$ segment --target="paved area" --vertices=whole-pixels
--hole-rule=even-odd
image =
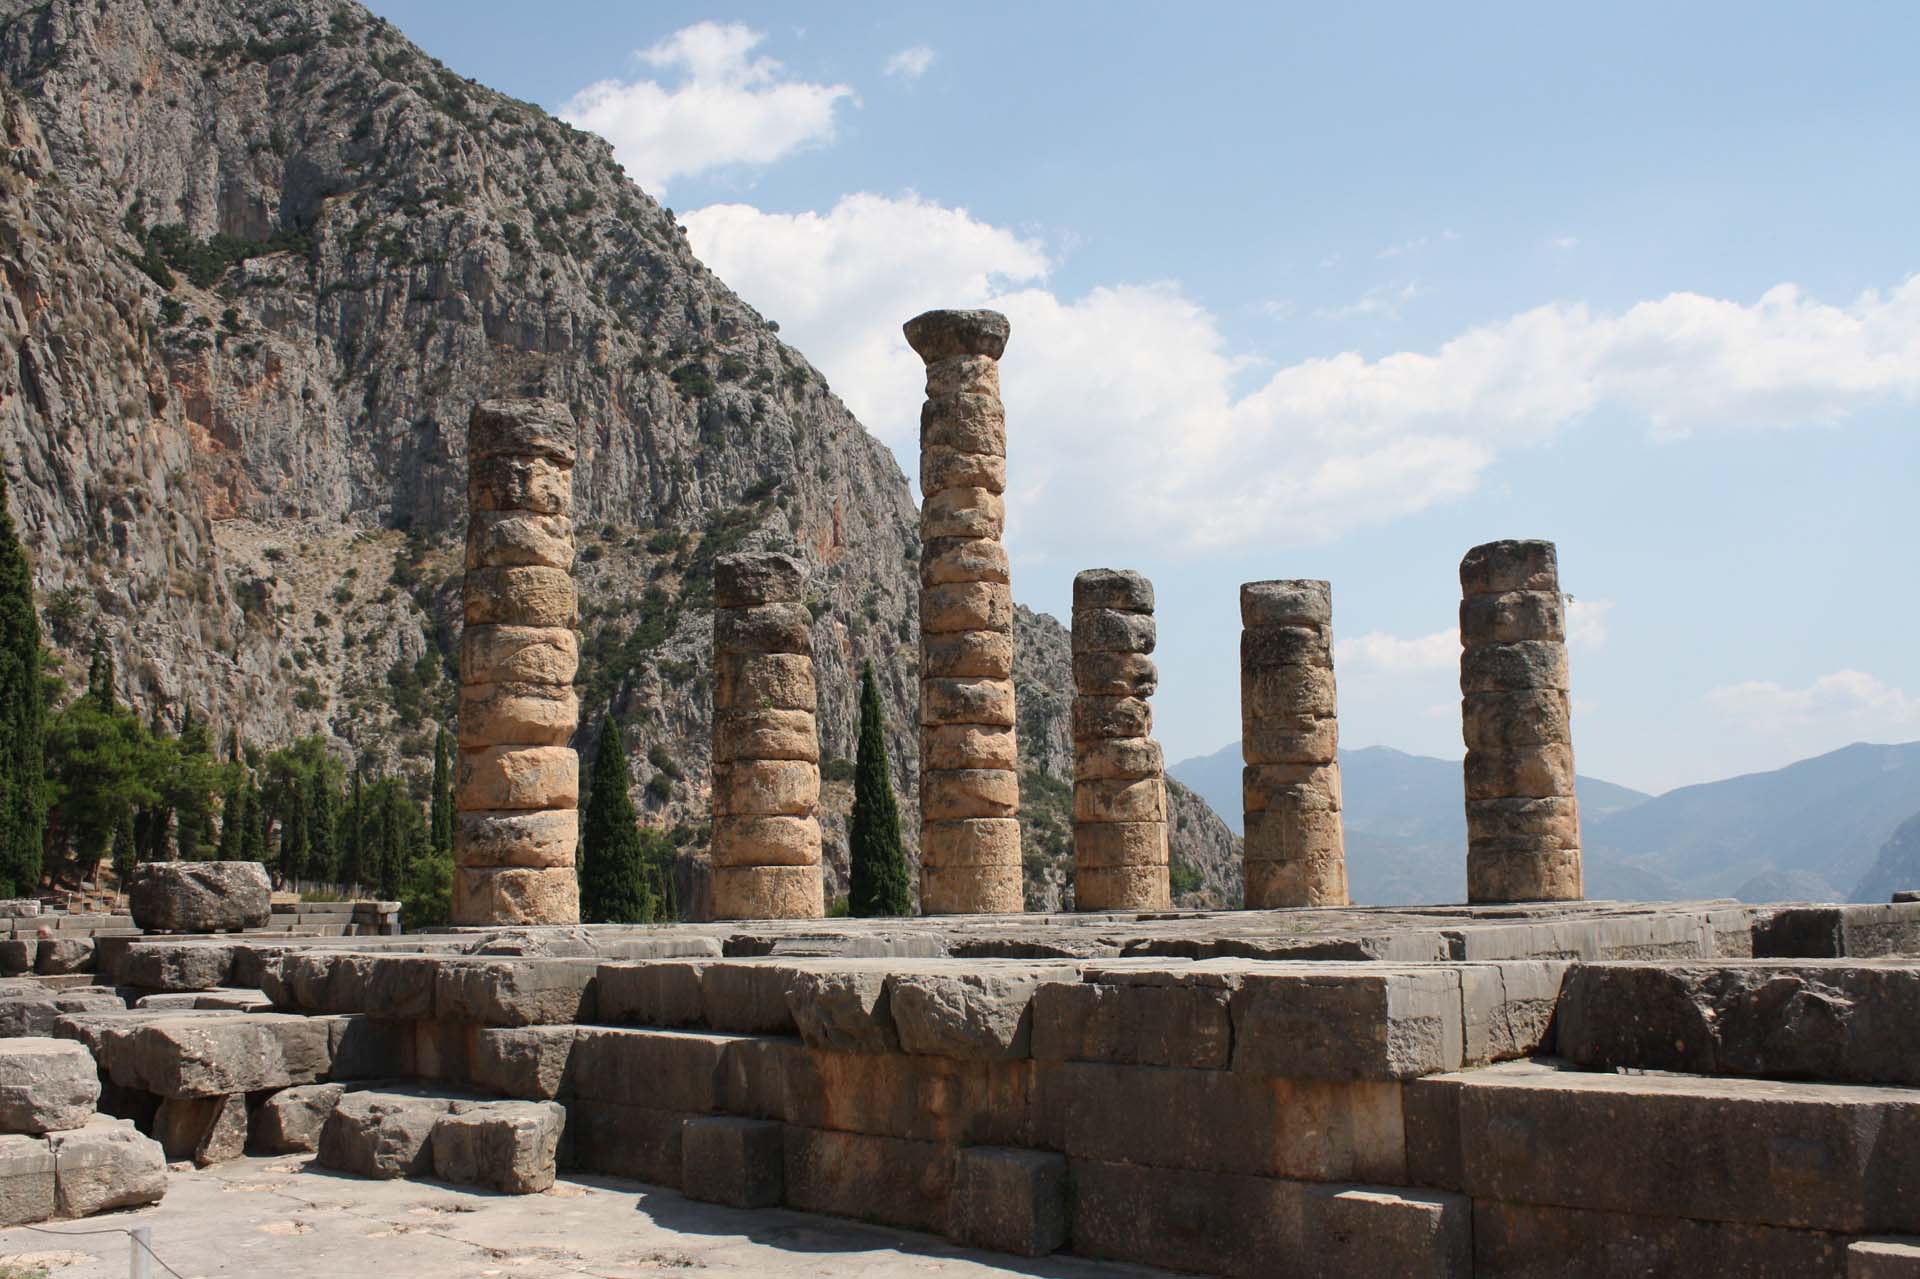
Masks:
[[[249,1158],[199,1171],[175,1171],[165,1200],[152,1208],[27,1228],[0,1229],[0,1276],[47,1274],[48,1279],[121,1279],[129,1273],[128,1227],[151,1226],[154,1250],[183,1279],[229,1276],[256,1279],[546,1279],[563,1276],[620,1279],[674,1275],[963,1279],[1011,1275],[1082,1279],[1111,1276],[1151,1279],[1163,1272],[1059,1256],[1034,1261],[962,1249],[932,1237],[782,1210],[738,1211],[690,1201],[668,1190],[603,1177],[568,1178],[540,1196],[504,1196],[426,1181],[370,1181],[308,1169],[306,1157]]]

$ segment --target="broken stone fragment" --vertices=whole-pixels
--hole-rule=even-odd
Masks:
[[[270,921],[271,886],[264,867],[258,862],[196,862],[166,861],[137,864],[128,883],[129,909],[135,924],[146,931],[211,932],[265,927]]]
[[[38,1134],[82,1127],[94,1112],[100,1093],[100,1078],[94,1059],[86,1047],[70,1039],[33,1038],[0,1039],[0,1132]]]
[[[131,1121],[97,1114],[82,1128],[53,1135],[48,1141],[55,1171],[58,1216],[76,1218],[159,1202],[167,1190],[166,1157],[159,1143],[141,1134]]]
[[[433,1170],[431,1140],[435,1126],[451,1109],[453,1100],[416,1091],[372,1090],[343,1095],[324,1124],[317,1150],[319,1166],[366,1177],[384,1179],[419,1176]]]
[[[470,410],[468,426],[468,457],[533,456],[571,467],[577,455],[577,426],[567,405],[557,400],[537,398],[492,399],[479,402]]]
[[[250,1126],[250,1141],[255,1148],[266,1153],[279,1154],[316,1151],[325,1123],[347,1090],[342,1083],[320,1083],[290,1087],[276,1092],[264,1100],[253,1115]]]
[[[1552,542],[1541,540],[1502,540],[1473,547],[1463,559],[1459,570],[1463,593],[1467,596],[1497,594],[1515,591],[1537,591],[1558,592],[1557,550]]]
[[[434,1173],[442,1180],[459,1184],[484,1186],[510,1194],[535,1194],[550,1188],[555,1180],[557,1150],[566,1119],[566,1109],[553,1101],[516,1100],[491,1102],[455,1102],[450,1112],[440,1117],[432,1129],[431,1148]]]

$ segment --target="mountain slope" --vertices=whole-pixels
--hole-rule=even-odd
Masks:
[[[1901,823],[1880,849],[1872,867],[1855,888],[1852,896],[1855,901],[1888,901],[1894,892],[1920,888],[1920,812]]]
[[[468,406],[492,393],[540,393],[570,402],[583,429],[575,495],[582,607],[584,742],[608,710],[625,722],[645,816],[698,847],[707,804],[710,564],[728,549],[786,548],[813,564],[823,752],[829,762],[852,755],[858,665],[875,661],[908,831],[914,824],[917,512],[895,458],[846,411],[814,368],[694,258],[671,214],[626,180],[605,143],[449,71],[358,5],[317,0],[0,0],[0,60],[8,141],[0,230],[0,447],[55,649],[71,659],[97,630],[115,651],[124,697],[171,724],[193,714],[266,746],[314,732],[376,766],[421,769],[435,721],[452,715]],[[843,888],[845,787],[828,787],[833,892]],[[1064,716],[1059,685],[1022,691]]]

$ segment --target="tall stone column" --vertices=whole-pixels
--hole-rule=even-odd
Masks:
[[[1244,838],[1246,906],[1251,909],[1345,905],[1349,901],[1342,828],[1336,693],[1332,656],[1330,584],[1316,579],[1252,582],[1241,587]]]
[[[1008,556],[1003,546],[1006,434],[997,363],[1010,333],[1006,318],[988,310],[926,312],[904,325],[907,340],[927,364],[927,398],[921,414],[921,709],[922,911],[928,914],[1017,912],[1023,909],[1013,658],[1013,613]]]
[[[1570,728],[1569,676],[1556,550],[1551,541],[1497,541],[1471,549],[1459,565],[1463,596],[1460,613],[1465,795],[1468,836],[1467,877],[1470,903],[1581,899],[1583,893],[1580,835]]]
[[[1076,693],[1070,718],[1074,743],[1074,801],[1075,905],[1078,910],[1167,909],[1170,903],[1166,797],[1161,746],[1151,738],[1151,710],[1148,699],[1157,687],[1157,669],[1149,656],[1156,642],[1152,583],[1138,573],[1097,568],[1077,574],[1073,587],[1072,659]]]
[[[576,876],[578,760],[569,743],[578,725],[578,704],[572,686],[578,659],[571,494],[577,428],[567,407],[552,400],[487,400],[472,408],[468,430],[470,520],[465,563],[455,861],[451,914],[454,924],[578,923],[579,908]]]
[[[721,557],[715,564],[712,856],[715,919],[817,918],[823,915],[822,838],[817,816],[820,783],[811,615],[804,601],[807,572],[801,561],[783,554],[760,552]]]

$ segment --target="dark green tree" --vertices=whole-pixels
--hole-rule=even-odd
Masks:
[[[659,916],[661,905],[647,884],[646,851],[632,800],[626,756],[614,717],[610,714],[603,720],[597,741],[582,820],[579,848],[582,920],[591,923],[644,923]]]
[[[171,773],[171,742],[157,742],[139,718],[121,706],[100,703],[90,694],[71,701],[48,720],[45,742],[46,775],[51,801],[48,811],[49,845],[62,862],[89,872],[109,853],[117,829],[125,818],[137,859],[152,843],[153,810],[162,804],[162,789]]]
[[[221,825],[217,856],[220,861],[243,860],[246,825],[246,800],[249,788],[243,772],[235,765],[228,765],[234,768],[234,779],[229,785],[222,800]]]
[[[338,792],[334,778],[328,770],[322,769],[309,775],[306,804],[309,816],[306,825],[307,851],[303,874],[309,880],[324,880],[333,877],[338,861]]]
[[[434,855],[451,858],[453,846],[454,812],[450,738],[443,726],[437,733],[431,797],[431,844]]]
[[[863,666],[859,730],[854,781],[855,790],[849,830],[849,912],[856,916],[899,916],[911,913],[908,867],[899,832],[898,806],[890,780],[883,713],[871,661]]]
[[[338,877],[342,883],[350,887],[362,885],[366,882],[367,872],[366,846],[367,818],[363,786],[363,772],[357,768],[352,777],[349,801],[342,818]]]
[[[242,860],[259,862],[264,865],[268,859],[268,832],[269,820],[264,790],[257,782],[249,788],[245,809],[246,825],[244,830]]]
[[[123,811],[115,827],[111,847],[111,858],[114,869],[122,884],[132,872],[136,861],[136,852],[132,822],[129,815]]]
[[[95,631],[88,673],[88,697],[104,710],[113,710],[115,706],[113,658],[102,633]]]
[[[12,897],[33,893],[40,882],[47,816],[47,789],[44,777],[45,704],[41,686],[40,627],[34,603],[31,570],[8,511],[4,473],[0,475],[0,891]]]

